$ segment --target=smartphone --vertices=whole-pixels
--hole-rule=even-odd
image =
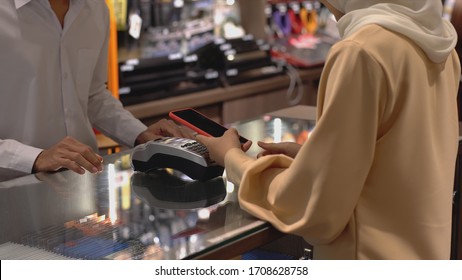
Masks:
[[[208,136],[219,137],[223,135],[227,128],[195,110],[191,108],[186,108],[182,109],[176,110],[169,112],[169,117],[174,120],[182,124],[196,132],[202,135]],[[239,141],[243,144],[250,140],[240,136]]]

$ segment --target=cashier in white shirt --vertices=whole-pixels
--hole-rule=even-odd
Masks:
[[[109,26],[109,14],[104,0],[1,0],[0,6],[0,168],[26,172],[52,171],[62,168],[66,168],[82,174],[87,170],[94,173],[102,170],[102,158],[97,153],[97,144],[93,127],[122,144],[130,147],[160,136],[186,136],[172,121],[163,120],[148,127],[131,115],[106,89],[107,73],[107,57]]]

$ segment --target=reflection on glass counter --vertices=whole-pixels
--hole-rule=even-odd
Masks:
[[[106,165],[103,173],[96,175],[88,173],[82,176],[68,171],[28,178],[29,184],[22,186],[8,186],[14,181],[6,182],[0,187],[1,197],[11,202],[2,204],[2,229],[0,251],[0,259],[10,259],[9,249],[16,248],[18,244],[29,248],[27,255],[37,259],[42,255],[50,260],[50,252],[63,258],[82,259],[179,259],[186,258],[210,246],[209,237],[215,238],[213,232],[223,227],[225,223],[236,223],[235,228],[257,221],[249,216],[245,219],[246,215],[239,210],[233,192],[228,193],[224,178],[220,177],[204,182],[195,181],[169,170],[160,170],[145,174],[132,172],[127,163],[130,154],[118,154],[114,162]]]
[[[233,125],[243,137],[256,141],[260,141],[273,143],[284,142],[294,142],[302,144],[308,139],[309,135],[314,128],[315,124],[315,120],[310,120],[286,118],[275,117],[268,115],[241,123],[237,123]],[[261,151],[255,141],[247,153],[251,155],[255,155]]]
[[[204,182],[189,179],[188,177],[181,174],[176,174],[174,170],[165,169],[167,170],[158,170],[147,174],[139,172],[132,175],[131,180],[132,191],[138,198],[145,201],[153,208],[172,209],[194,209],[208,207],[223,201],[226,195],[226,182],[223,177],[217,177]]]
[[[166,169],[145,173],[133,172],[130,165],[130,150],[105,157],[104,171],[98,174],[79,175],[70,171],[30,175],[0,183],[0,259],[187,259],[196,258],[214,250],[230,244],[237,239],[250,235],[268,226],[265,222],[258,220],[240,209],[237,199],[238,188],[221,176],[204,182],[193,180],[177,171]],[[266,117],[234,125],[242,135],[255,141],[304,141],[315,123],[301,120]],[[249,153],[259,153],[256,144]]]

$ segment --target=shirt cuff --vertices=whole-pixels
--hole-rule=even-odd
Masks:
[[[33,166],[38,156],[43,150],[44,149],[41,149],[26,145],[20,145],[12,156],[11,168],[20,171],[27,173],[32,173]]]
[[[143,132],[147,129],[147,126],[142,123],[141,121],[137,120],[131,124],[125,127],[124,128],[124,134],[127,136],[123,138],[125,139],[121,139],[124,145],[128,146],[129,147],[134,147],[135,145],[136,138]]]

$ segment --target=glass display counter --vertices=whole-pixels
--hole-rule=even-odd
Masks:
[[[205,182],[194,181],[174,170],[158,170],[146,174],[133,171],[130,165],[130,150],[104,157],[104,171],[98,174],[79,175],[70,171],[29,175],[0,183],[0,259],[178,259],[227,258],[242,251],[253,249],[263,243],[282,236],[267,223],[251,216],[239,208],[237,197],[238,187],[226,181],[226,174]],[[252,140],[279,141],[304,141],[314,125],[314,121],[266,116],[234,125],[242,135]],[[255,143],[249,153],[255,155],[259,150]]]

